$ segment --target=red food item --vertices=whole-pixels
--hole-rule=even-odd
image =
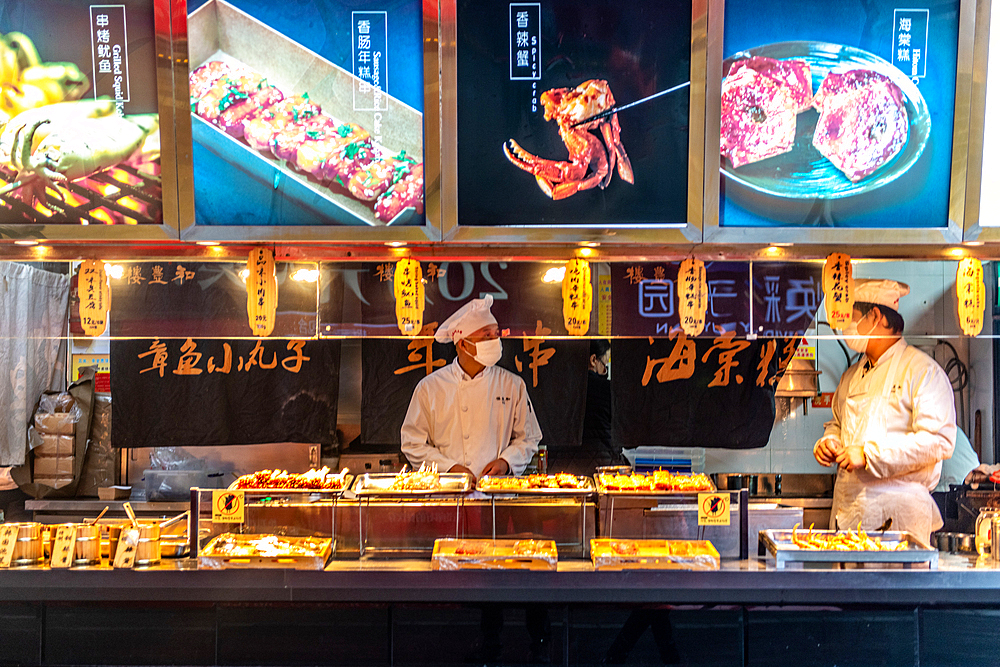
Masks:
[[[784,61],[757,56],[735,62],[723,82],[720,135],[720,153],[727,157],[735,168],[790,151],[795,139],[796,115],[809,107],[812,98],[811,71],[807,62],[794,60]]]
[[[611,545],[613,550],[617,555],[628,556],[639,555],[639,548],[634,542],[626,541],[614,541]]]
[[[244,121],[243,138],[254,148],[265,153],[274,153],[274,142],[277,136],[290,128],[296,128],[311,119],[319,115],[321,111],[320,107],[309,100],[308,96],[294,96],[282,100],[270,106],[248,116]]]
[[[194,106],[202,97],[206,95],[213,85],[223,76],[237,73],[234,67],[221,61],[211,61],[193,70],[190,76],[190,99]]]
[[[297,168],[304,172],[312,174],[320,180],[332,180],[336,174],[331,175],[332,171],[327,169],[328,164],[337,165],[341,158],[339,157],[346,146],[360,142],[369,142],[370,136],[368,132],[356,124],[346,123],[336,126],[332,123],[321,127],[316,124],[310,124],[295,147],[294,162]],[[351,175],[343,179],[345,184]]]
[[[831,72],[824,80],[813,101],[813,106],[821,112],[812,141],[815,148],[828,159],[852,182],[857,182],[874,172],[894,157],[906,143],[908,138],[908,117],[902,92],[888,77],[872,70],[859,69],[842,72]]]
[[[384,193],[400,178],[401,174],[412,170],[413,160],[402,159],[398,157],[377,158],[356,171],[351,177],[347,185],[348,189],[355,198],[364,201],[371,201],[376,199]]]
[[[409,207],[415,207],[417,215],[423,213],[423,207],[424,175],[423,164],[417,164],[410,169],[408,173],[390,187],[378,200],[375,205],[375,213],[378,220],[387,223],[391,222],[400,212]]]
[[[227,133],[237,138],[242,138],[244,134],[245,121],[251,120],[259,114],[284,99],[283,93],[275,87],[263,83],[256,90],[252,90],[245,98],[238,99],[226,107],[219,115],[217,123]]]

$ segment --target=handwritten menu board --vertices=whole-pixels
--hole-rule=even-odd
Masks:
[[[514,3],[491,0],[459,0],[457,4],[458,128],[458,220],[472,226],[685,224],[687,220],[689,90],[684,88],[601,121],[594,121],[572,128],[573,124],[614,106],[631,102],[690,81],[691,3],[678,0],[637,0],[626,3],[604,0],[583,3],[572,0]]]
[[[901,5],[887,0],[872,0],[844,10],[821,0],[777,0],[763,4],[750,0],[731,0],[725,4],[720,148],[721,174],[720,225],[732,227],[790,226],[942,228],[948,224],[960,1],[922,0]]]
[[[109,5],[61,0],[6,0],[0,9],[0,32],[7,37],[0,41],[0,82],[3,88],[0,184],[3,188],[0,224],[74,223],[84,225],[163,223],[158,92],[156,82],[155,17],[154,0],[123,0]],[[21,156],[27,150],[29,159],[17,167],[11,155]]]
[[[266,0],[190,0],[188,6],[195,224],[203,225],[273,226],[284,225],[398,226],[423,224],[423,55],[422,10],[420,0],[394,0],[345,3],[334,0],[302,0],[288,4]]]

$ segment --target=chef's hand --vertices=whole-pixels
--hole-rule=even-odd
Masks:
[[[468,474],[471,478],[474,485],[476,481],[476,477],[472,471],[468,468],[459,464],[455,464],[447,471],[450,473],[464,473]]]
[[[824,466],[829,467],[836,463],[838,454],[840,454],[843,448],[840,439],[836,436],[832,435],[828,435],[821,438],[814,447],[814,456],[819,463]]]
[[[866,469],[867,461],[863,446],[852,445],[843,449],[837,456],[836,461],[841,467],[849,472]]]
[[[483,476],[489,476],[504,475],[510,472],[510,468],[508,462],[502,458],[499,458],[487,464],[482,473]]]

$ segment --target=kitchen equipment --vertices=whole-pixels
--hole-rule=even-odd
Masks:
[[[954,551],[955,544],[954,539],[955,533],[942,531],[935,533],[933,537],[936,547],[939,551],[950,552]]]
[[[140,566],[149,566],[159,564],[161,559],[160,546],[160,532],[161,528],[159,523],[140,524],[137,541],[135,565]]]
[[[30,522],[16,524],[18,529],[14,551],[11,564],[14,567],[23,567],[43,564],[45,560],[41,524]]]
[[[991,533],[992,521],[994,517],[1000,516],[1000,510],[982,508],[975,523],[975,540],[977,552],[981,555],[991,554]]]
[[[432,557],[432,570],[487,569],[542,570],[553,571],[557,569],[558,556],[555,542],[550,540],[495,540],[442,538],[435,541]]]
[[[110,510],[110,506],[106,506],[99,514],[97,517],[91,520],[87,520],[83,523],[88,524],[97,524],[102,517]]]
[[[119,541],[113,560],[114,567],[119,568],[131,568],[135,563],[138,542],[140,534],[139,526],[134,512],[129,502],[123,502],[123,508],[130,520],[131,526],[123,529]]]
[[[642,539],[628,540],[601,538],[591,540],[591,556],[595,570],[653,569],[718,570],[720,566],[720,555],[714,546],[710,541],[684,540],[660,540]]]
[[[397,478],[397,474],[391,473],[377,473],[371,474],[365,473],[356,478],[353,489],[354,493],[359,496],[366,496],[406,498],[419,497],[435,495],[463,495],[472,490],[471,477],[465,473],[439,473],[439,484],[436,488],[424,489],[395,489],[391,488]]]
[[[756,496],[758,491],[758,475],[734,474],[730,474],[726,476],[726,484],[725,488],[729,490],[738,490],[746,488],[750,496]]]
[[[622,453],[633,469],[638,472],[662,469],[683,473],[694,472],[703,472],[705,463],[705,448],[683,448],[656,446],[640,446],[633,449],[623,449]]]
[[[206,488],[213,489],[224,488],[224,473],[201,470],[162,470],[146,469],[143,474],[145,484],[147,501],[182,501],[189,500],[191,488]]]
[[[908,544],[902,550],[875,551],[852,550],[848,551],[803,549],[794,544],[792,530],[764,530],[759,533],[758,555],[763,556],[770,554],[774,559],[776,569],[784,569],[787,563],[868,564],[902,563],[907,568],[916,563],[928,563],[930,569],[937,569],[939,555],[938,551],[922,543],[910,533],[897,531],[886,531],[881,538],[882,544],[888,547],[894,547],[904,541]],[[816,530],[814,534],[826,536],[846,531]],[[799,531],[804,535],[806,531]]]
[[[991,521],[991,551],[992,559],[996,562],[1000,562],[1000,516],[994,516]]]
[[[198,556],[198,568],[203,569],[241,569],[278,568],[308,570],[323,570],[331,552],[332,542],[331,538],[281,536],[258,534],[244,534],[224,533],[211,540]]]
[[[953,537],[953,551],[967,553],[976,553],[975,534],[971,533],[955,533]]]
[[[108,558],[109,562],[113,562],[115,557],[122,530],[122,525],[117,525],[105,524],[102,528],[102,530],[106,531],[106,540],[108,544]]]

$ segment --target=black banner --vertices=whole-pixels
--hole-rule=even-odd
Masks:
[[[112,442],[119,448],[165,446],[220,445],[284,442],[335,443],[339,389],[340,340],[248,340],[190,339],[149,339],[115,340],[111,342],[111,390],[116,412],[112,427]]]
[[[589,340],[547,340],[539,338],[520,339],[503,339],[504,353],[498,365],[519,375],[525,382],[543,434],[543,443],[550,447],[580,447],[586,396]],[[417,338],[411,341],[387,339],[366,339],[362,341],[362,374],[361,441],[367,445],[400,445],[400,429],[414,389],[423,377],[451,362],[455,356],[455,345],[434,343],[432,338]]]
[[[783,370],[794,354],[799,339],[760,339],[749,341],[729,334],[711,339],[694,339],[675,333],[672,338],[613,340],[612,348],[613,439],[617,447],[633,447],[645,445],[742,449],[763,447],[767,444],[775,416],[774,398],[775,386]]]

